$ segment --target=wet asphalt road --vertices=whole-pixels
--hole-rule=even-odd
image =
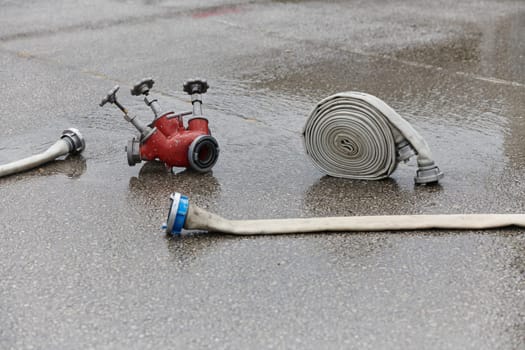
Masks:
[[[79,1],[0,1],[0,80],[3,96],[0,112],[0,164],[46,149],[67,126],[79,128],[88,144],[84,154],[0,180],[0,349],[152,348],[407,349],[522,349],[525,345],[525,235],[518,229],[488,231],[312,234],[271,237],[235,237],[195,232],[172,238],[159,230],[166,217],[169,193],[180,190],[193,202],[228,218],[251,218],[430,213],[524,213],[525,147],[525,3],[521,1],[327,1]],[[414,187],[415,161],[401,167],[386,181],[372,182],[354,181],[325,177],[311,165],[303,152],[300,133],[306,117],[316,101],[333,93],[350,89],[379,96],[412,123],[425,137],[446,176],[438,187]],[[156,163],[128,167],[123,147],[135,133],[113,106],[98,108],[98,102],[114,84],[121,84],[120,100],[145,121],[152,119],[150,110],[126,91],[144,75],[156,78],[155,93],[164,109],[187,110],[191,104],[181,88],[183,80],[197,76],[208,78],[211,87],[204,97],[205,113],[221,146],[220,160],[211,174],[200,175],[178,170],[172,175]]]

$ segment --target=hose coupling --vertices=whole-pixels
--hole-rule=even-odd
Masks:
[[[82,152],[85,148],[85,140],[81,133],[75,128],[68,128],[62,132],[61,138],[67,142],[69,146],[69,152],[72,154],[78,154]]]
[[[396,144],[397,154],[397,161],[400,162],[407,162],[410,158],[416,154],[415,150],[413,148],[410,144],[406,139],[403,139],[402,141]]]
[[[180,235],[184,226],[186,219],[188,211],[189,205],[189,201],[187,196],[182,195],[177,192],[173,192],[170,196],[171,203],[167,221],[162,228],[166,230],[166,234],[173,235]]]
[[[126,147],[125,148],[126,153],[127,151],[127,157],[128,163],[131,167],[138,163],[141,163],[142,160],[140,154],[140,141],[134,137],[133,138],[129,140]]]
[[[212,169],[218,159],[219,155],[219,146],[217,140],[213,136],[207,135],[201,135],[194,139],[190,145],[188,149],[188,160],[191,168],[199,172],[205,173]]]
[[[414,179],[416,184],[428,184],[437,183],[441,179],[442,179],[444,175],[436,165],[433,162],[429,164],[424,166],[419,166],[416,175]]]

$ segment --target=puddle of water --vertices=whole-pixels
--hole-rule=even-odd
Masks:
[[[404,48],[389,55],[398,59],[423,63],[429,65],[445,68],[454,71],[462,71],[472,66],[478,66],[481,61],[481,49],[480,45],[482,41],[483,36],[480,32],[467,35],[458,39],[437,43],[431,43],[414,47]]]
[[[187,170],[179,169],[174,173],[162,163],[153,161],[139,164],[141,165],[138,175],[130,178],[129,183],[130,196],[155,203],[160,199],[168,201],[169,194],[176,191],[184,194],[193,198],[205,197],[212,200],[220,194],[221,186],[218,180],[210,173],[202,174]]]
[[[474,73],[482,76],[505,80],[510,82],[525,83],[525,44],[523,44],[522,36],[525,31],[525,12],[520,12],[509,16],[501,17],[493,21],[489,20],[466,26],[465,35],[453,40],[414,47],[405,48],[391,53],[385,53],[396,58],[413,62],[418,62],[453,71]]]

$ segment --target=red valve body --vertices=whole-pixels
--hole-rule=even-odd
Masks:
[[[171,167],[189,167],[188,150],[193,141],[199,136],[210,135],[207,119],[199,117],[193,118],[188,121],[188,127],[185,129],[182,116],[173,117],[174,112],[168,112],[155,120],[152,126],[157,128],[146,140],[141,142],[140,147],[140,157],[144,160],[153,160],[158,159]]]

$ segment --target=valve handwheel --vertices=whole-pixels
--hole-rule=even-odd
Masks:
[[[184,91],[191,95],[194,94],[202,94],[206,93],[206,92],[209,87],[209,86],[206,80],[197,78],[196,79],[188,80],[183,84],[183,91]]]
[[[147,96],[148,95],[150,90],[153,86],[155,81],[151,78],[145,78],[133,86],[131,90],[131,94],[135,96],[139,96],[139,95],[143,94]]]
[[[117,85],[112,89],[108,92],[108,93],[102,100],[99,105],[102,107],[103,106],[107,103],[110,102],[108,103],[114,104],[116,101],[116,94],[120,88],[119,85]]]

